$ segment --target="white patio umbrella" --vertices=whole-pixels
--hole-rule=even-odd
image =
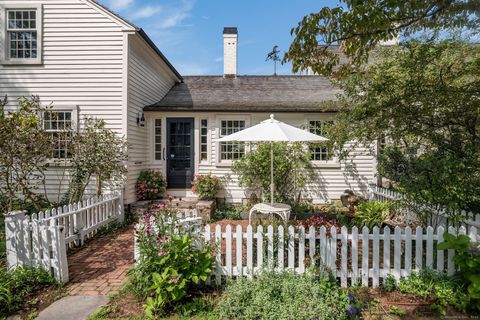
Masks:
[[[274,188],[273,175],[274,170],[273,165],[273,142],[318,142],[327,141],[327,138],[317,135],[276,120],[274,118],[273,113],[268,120],[263,121],[256,125],[216,140],[222,142],[271,142],[271,182],[270,186],[271,196],[271,204],[273,205]]]

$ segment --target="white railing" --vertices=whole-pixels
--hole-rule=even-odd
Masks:
[[[449,217],[458,216],[462,216],[462,226],[466,227],[467,231],[471,226],[480,227],[480,213],[467,212],[463,210],[460,211],[452,209],[447,209],[440,206],[410,203],[419,210],[428,210],[434,213],[435,215],[429,223],[433,225],[448,227],[452,224]],[[405,200],[404,195],[398,192],[381,187],[371,183],[369,186],[369,199],[374,199],[382,202],[391,201],[398,201]],[[411,212],[409,213],[414,215],[417,213]],[[408,211],[409,207],[403,208]]]
[[[118,192],[88,199],[82,202],[45,211],[28,216],[24,211],[17,211],[7,214],[5,219],[8,267],[25,266],[42,267],[51,272],[56,279],[64,283],[68,281],[67,247],[75,245],[83,245],[85,239],[92,237],[97,233],[98,229],[114,221],[124,222],[123,194]]]
[[[310,266],[327,266],[344,287],[359,283],[363,285],[377,287],[389,275],[393,275],[396,279],[410,275],[412,272],[427,268],[446,272],[450,275],[454,273],[453,250],[437,250],[437,244],[443,241],[444,228],[440,227],[435,231],[431,226],[423,230],[420,226],[414,230],[408,227],[404,229],[397,227],[392,231],[388,226],[382,229],[376,227],[370,232],[366,227],[360,230],[356,227],[349,229],[342,227],[339,231],[334,226],[329,230],[322,226],[318,229],[311,227],[306,231],[303,227],[297,229],[290,225],[286,231],[282,225],[276,228],[270,225],[265,230],[260,226],[254,231],[250,224],[245,231],[238,224],[234,231],[229,224],[224,231],[217,224],[213,232],[207,224],[202,236],[216,249],[215,267],[212,276],[216,284],[220,285],[229,277],[247,276],[251,277],[263,269],[288,270],[303,273]],[[469,234],[472,240],[477,241],[477,228],[471,227]],[[461,227],[458,234],[466,234],[466,229]],[[456,235],[456,230],[451,227],[448,232]]]

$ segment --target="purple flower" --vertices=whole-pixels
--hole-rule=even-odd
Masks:
[[[352,295],[348,295],[348,299],[350,302],[354,302],[355,300],[354,296]]]
[[[347,310],[349,314],[353,314],[352,315],[357,313],[357,308],[352,306],[349,306]]]

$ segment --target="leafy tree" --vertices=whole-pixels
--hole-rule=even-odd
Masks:
[[[397,182],[400,189],[418,200],[438,204],[452,208],[478,211],[480,205],[480,47],[454,41],[428,42],[411,41],[403,46],[383,51],[380,60],[374,64],[367,66],[360,72],[351,74],[337,83],[344,92],[339,99],[339,116],[332,135],[336,140],[337,145],[343,145],[346,141],[353,140],[358,144],[370,144],[374,140],[386,139],[390,146],[383,151],[379,160],[379,173],[384,176]]]
[[[314,174],[310,162],[310,155],[308,149],[300,144],[290,144],[279,142],[273,143],[274,157],[274,167],[275,201],[285,202],[294,204],[300,200],[302,192],[308,181],[313,178]],[[266,200],[270,201],[271,163],[271,143],[260,143],[254,146],[254,150],[245,154],[240,160],[235,161],[232,171],[239,176],[239,184],[254,190],[261,190],[262,194]]]
[[[123,183],[126,170],[124,163],[127,158],[127,143],[123,138],[118,136],[115,132],[106,128],[104,120],[97,120],[86,118],[84,122],[84,127],[81,133],[75,135],[72,140],[73,154],[70,163],[72,166],[72,176],[67,196],[70,203],[81,200],[87,187],[91,182],[95,177],[96,191],[97,196],[101,194],[105,183],[119,184]]]
[[[15,204],[20,203],[23,208],[27,201],[39,211],[45,201],[38,193],[38,189],[45,186],[45,177],[46,161],[51,154],[52,144],[49,136],[43,129],[41,115],[46,109],[40,105],[38,97],[18,99],[19,108],[11,111],[6,109],[7,98],[0,102],[0,198],[5,199],[6,212],[13,210]]]
[[[351,0],[340,0],[340,4],[334,8],[324,7],[318,12],[305,16],[291,32],[295,37],[283,60],[292,62],[294,72],[310,67],[316,73],[326,75],[334,73],[338,75],[346,74],[352,67],[358,67],[366,62],[370,53],[379,42],[393,39],[400,36],[409,36],[422,31],[465,27],[477,31],[479,26],[480,6],[478,0],[392,0],[388,1],[378,0],[359,1]],[[344,54],[351,63],[344,63],[337,69],[340,62],[340,52]],[[340,45],[340,51],[331,50],[331,45]]]

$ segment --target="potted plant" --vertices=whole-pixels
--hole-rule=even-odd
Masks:
[[[163,176],[159,171],[151,170],[144,170],[146,171],[141,171],[136,183],[135,188],[138,201],[139,200],[155,200],[160,198],[164,192],[166,188],[166,182]]]
[[[194,180],[192,182],[192,192],[198,195],[200,200],[214,200],[218,191],[220,187],[220,182],[219,178],[210,173],[206,175],[196,175]]]

